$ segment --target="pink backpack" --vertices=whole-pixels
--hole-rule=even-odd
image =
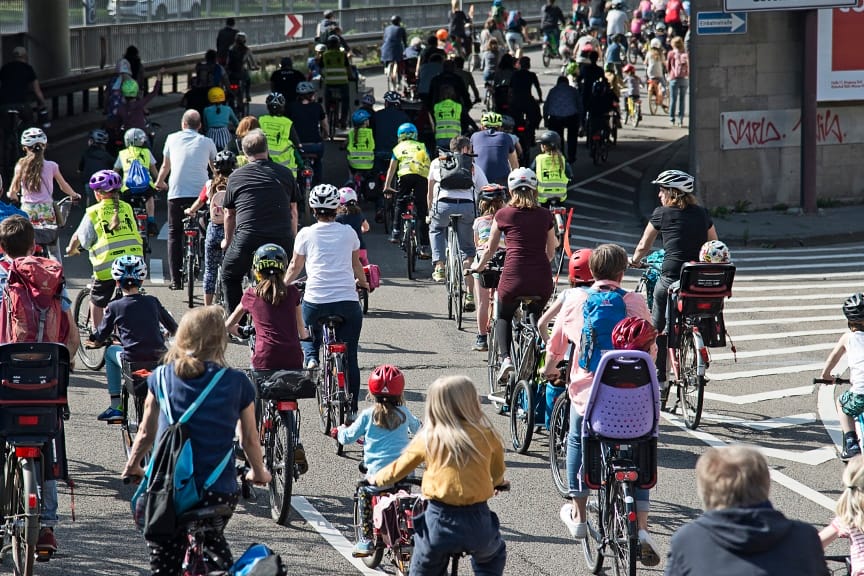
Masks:
[[[20,342],[62,342],[62,292],[64,284],[63,270],[61,264],[51,259],[29,256],[15,259],[11,263],[3,262],[3,267],[8,271],[8,278],[0,306],[0,337],[3,343]]]
[[[369,283],[370,287],[370,293],[376,289],[380,286],[380,278],[381,278],[379,266],[374,264],[371,264],[364,266],[364,270],[366,278]]]

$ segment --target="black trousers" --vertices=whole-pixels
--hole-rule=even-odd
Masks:
[[[414,200],[418,242],[422,246],[428,246],[430,242],[429,237],[429,225],[425,222],[428,211],[427,201],[428,183],[427,179],[417,174],[407,174],[399,178],[399,192],[395,204],[394,229],[401,229],[402,225],[400,215],[406,211],[409,201]]]
[[[183,250],[185,238],[183,227],[184,211],[192,205],[197,197],[189,197],[187,198],[177,198],[168,200],[168,259],[170,278],[171,283],[179,285],[182,280],[182,274]]]
[[[572,163],[576,160],[578,143],[578,136],[580,119],[578,115],[563,117],[551,117],[547,118],[546,123],[547,128],[559,134],[563,143],[565,140],[565,129],[566,131],[566,153],[568,162]]]
[[[232,312],[240,302],[242,295],[242,279],[250,271],[255,251],[261,246],[268,243],[274,243],[280,245],[291,258],[293,254],[293,238],[288,237],[278,238],[263,237],[244,234],[235,234],[230,245],[226,249],[222,264],[223,289],[228,313]]]

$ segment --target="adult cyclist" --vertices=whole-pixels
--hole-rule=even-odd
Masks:
[[[230,84],[239,84],[242,88],[242,95],[247,103],[250,99],[250,91],[251,81],[249,73],[250,70],[257,70],[259,66],[253,54],[247,45],[247,35],[243,32],[237,32],[234,42],[228,52],[226,67]],[[235,102],[234,105],[238,107],[240,103]]]
[[[481,124],[482,130],[471,135],[471,145],[476,157],[475,162],[483,171],[489,182],[503,185],[507,185],[509,173],[519,166],[514,142],[510,135],[505,132],[501,131],[503,120],[502,115],[496,112],[485,112],[481,118]]]
[[[548,0],[541,10],[541,29],[544,36],[544,41],[548,43],[552,52],[557,54],[558,50],[558,44],[560,33],[560,25],[566,24],[566,19],[561,9],[555,5],[555,0]]]
[[[323,108],[316,98],[315,88],[312,83],[304,81],[296,85],[297,101],[292,103],[287,109],[288,115],[294,123],[294,129],[304,154],[311,155],[311,160],[313,171],[313,183],[317,185],[321,181],[323,166],[322,161],[324,153],[324,139],[328,137],[330,128]]]
[[[329,108],[329,102],[337,92],[340,102],[339,120],[338,124],[341,128],[345,128],[349,110],[349,100],[350,96],[349,83],[354,76],[347,54],[340,48],[340,37],[331,34],[326,41],[326,50],[322,56],[322,73],[325,92],[325,106]],[[335,129],[334,125],[331,129]]]

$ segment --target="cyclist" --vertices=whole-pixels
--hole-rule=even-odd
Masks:
[[[628,99],[632,99],[634,112],[638,115],[638,120],[641,121],[642,119],[640,103],[640,95],[642,83],[640,79],[636,76],[636,69],[632,64],[628,64],[623,67],[624,79],[623,77],[624,89],[623,95]]]
[[[587,534],[586,516],[587,488],[583,487],[580,471],[582,463],[582,423],[595,375],[574,362],[569,377],[568,392],[570,400],[570,425],[567,443],[567,469],[571,502],[561,507],[560,517],[573,538],[584,539]],[[588,289],[579,289],[566,298],[554,324],[546,353],[545,378],[558,378],[557,364],[564,358],[571,342],[578,343],[573,353],[577,357],[582,353],[581,346],[583,327],[583,308],[589,296]],[[645,300],[636,292],[628,292],[623,296],[627,317],[616,325],[612,332],[612,342],[616,348],[654,351],[657,332],[650,324],[650,317]],[[626,250],[614,244],[604,244],[594,249],[589,259],[589,267],[595,282],[590,286],[594,290],[618,290],[628,265]],[[642,562],[650,567],[660,562],[657,549],[647,532],[649,501],[648,490],[637,490],[637,520],[642,551]]]
[[[231,140],[234,129],[239,122],[233,110],[225,104],[226,97],[225,92],[221,87],[213,87],[208,90],[208,102],[211,104],[205,108],[203,112],[203,117],[204,125],[207,130],[206,134],[215,144],[218,151],[224,150]]]
[[[340,40],[338,36],[332,35],[326,39],[326,50],[323,54],[321,59],[323,82],[325,93],[325,107],[329,108],[335,91],[339,95],[340,107],[338,115],[339,119],[338,125],[344,130],[349,111],[349,82],[354,76],[348,57],[340,48]],[[334,125],[331,129],[335,129]]]
[[[243,152],[242,145],[243,138],[252,130],[261,129],[258,120],[255,116],[246,116],[239,120],[235,133],[235,137],[225,150],[234,153],[237,158],[237,163],[239,167],[245,165],[248,161]]]
[[[619,35],[624,36],[630,30],[630,24],[623,0],[613,0],[610,5],[610,8],[606,14],[606,32],[607,38],[613,38]]]
[[[646,57],[645,65],[649,88],[649,93],[656,103],[660,104],[665,112],[668,112],[668,107],[665,103],[664,98],[664,93],[667,88],[666,79],[665,58],[662,51],[662,47],[658,42],[655,46],[653,38]]]
[[[462,125],[461,120],[463,113],[463,105],[456,98],[456,94],[451,84],[444,84],[439,91],[439,100],[434,104],[431,117],[434,124],[435,140],[438,148],[449,149],[451,140],[462,133]]]
[[[88,147],[83,153],[78,165],[78,174],[92,174],[100,170],[110,170],[114,165],[115,159],[106,149],[109,139],[108,133],[102,129],[96,129],[91,131],[88,137]],[[94,203],[92,192],[85,182],[83,195],[86,199],[86,202],[88,206]]]
[[[319,43],[314,46],[314,55],[309,57],[307,60],[307,73],[306,78],[308,82],[316,78],[320,78],[322,69],[322,58],[323,54],[326,50],[326,45],[322,43]]]
[[[402,25],[401,17],[397,15],[393,15],[390,20],[390,24],[384,28],[383,39],[381,46],[381,58],[384,66],[388,89],[397,90],[401,83],[401,70],[403,59],[403,54],[408,44],[407,34],[405,29]]]
[[[358,254],[360,261],[363,266],[367,266],[369,263],[364,235],[369,231],[369,225],[365,218],[361,209],[358,204],[358,197],[356,191],[350,187],[344,187],[339,190],[339,206],[336,221],[352,227],[360,240],[360,247]]]
[[[164,72],[164,68],[160,69],[152,91],[139,98],[140,88],[138,82],[133,79],[124,80],[121,86],[121,92],[123,97],[123,101],[119,106],[117,114],[125,130],[132,128],[146,129],[148,124],[147,115],[149,113],[146,108],[160,92],[162,85],[162,80]]]
[[[467,90],[474,95],[474,100],[465,105],[471,105],[479,103],[482,100],[473,75],[470,71],[464,69],[465,59],[464,57],[458,56],[453,59],[454,73],[460,78],[461,78]]]
[[[124,407],[120,406],[122,384],[122,361],[139,362],[159,361],[166,351],[165,341],[160,328],[164,326],[171,335],[177,331],[177,325],[173,317],[167,312],[158,299],[153,296],[140,293],[140,288],[147,275],[147,265],[140,256],[126,255],[115,259],[111,267],[111,276],[122,292],[123,298],[110,301],[105,310],[105,314],[97,329],[89,337],[89,345],[102,345],[109,343],[105,356],[105,364],[110,406],[98,416],[98,420],[110,423],[122,421]],[[121,344],[110,344],[114,334]]]
[[[474,242],[477,252],[475,259],[479,260],[486,249],[495,215],[504,205],[507,198],[507,190],[502,186],[494,183],[481,187],[479,197],[479,216],[475,218],[472,226],[474,238]],[[473,274],[474,278],[478,333],[473,350],[478,351],[488,351],[489,308],[493,290],[481,286],[479,274]],[[498,246],[499,250],[505,249],[503,236]]]
[[[421,423],[404,404],[403,392],[405,385],[405,377],[398,367],[384,364],[375,368],[370,375],[368,382],[369,400],[374,401],[374,405],[362,411],[350,427],[341,426],[331,431],[341,444],[346,445],[351,444],[363,437],[363,463],[367,477],[373,477],[385,466],[396,460],[409,443],[409,435],[416,434],[421,427]],[[372,554],[372,511],[369,505],[370,493],[359,485],[356,493],[362,526],[362,536],[356,543],[351,554],[355,557],[366,557]]]
[[[456,57],[463,58],[472,53],[472,37],[469,31],[466,30],[466,25],[471,24],[473,20],[474,10],[472,3],[467,14],[461,9],[459,0],[452,0],[449,23],[449,33],[454,51]]]
[[[505,36],[508,49],[511,55],[518,60],[522,55],[522,48],[526,41],[526,31],[527,23],[522,16],[520,10],[513,10],[508,16]]]
[[[396,226],[398,216],[406,211],[409,202],[413,199],[418,226],[418,236],[420,244],[419,258],[431,259],[431,252],[429,245],[428,225],[426,221],[428,210],[427,199],[428,177],[430,160],[425,147],[417,141],[418,133],[415,124],[407,123],[398,127],[397,134],[400,142],[394,148],[384,183],[385,189],[397,194],[394,217],[394,228],[389,239],[393,243],[399,243],[400,230]],[[398,176],[398,191],[389,186],[394,176]]]
[[[549,130],[543,132],[538,140],[540,144],[541,152],[532,162],[530,169],[537,173],[538,189],[538,199],[541,205],[564,202],[567,198],[567,187],[573,176],[571,167],[561,151],[561,138],[557,132]]]
[[[77,256],[79,246],[89,251],[89,257],[93,270],[93,278],[90,297],[90,314],[92,327],[98,327],[102,321],[104,309],[114,296],[116,284],[111,271],[115,259],[126,255],[143,257],[142,241],[139,234],[131,206],[117,197],[121,186],[120,177],[116,172],[105,170],[92,175],[88,184],[97,198],[97,203],[86,210],[85,216],[72,236],[66,249],[67,256]]]
[[[829,525],[822,529],[819,534],[823,547],[827,547],[838,538],[849,538],[851,574],[859,574],[864,573],[864,531],[864,523],[856,511],[864,508],[864,475],[861,470],[864,466],[864,458],[855,458],[846,465],[842,476],[843,490],[837,502],[835,510],[836,514]]]
[[[507,134],[511,139],[515,148],[515,151],[517,159],[522,157],[523,151],[518,135],[514,134],[515,126],[515,122],[513,117],[503,113],[502,120],[501,131]]]
[[[548,91],[544,105],[543,114],[545,119],[546,127],[558,134],[559,140],[563,140],[566,129],[567,139],[567,163],[575,163],[577,154],[579,125],[583,112],[581,108],[582,102],[581,96],[576,88],[571,86],[566,76],[562,75],[557,78],[555,86]]]
[[[120,176],[123,183],[120,190],[121,194],[131,193],[124,178],[129,176],[130,169],[134,160],[138,160],[145,170],[149,171],[150,177],[149,190],[143,193],[146,199],[147,227],[149,236],[156,236],[159,231],[155,218],[155,196],[156,192],[155,181],[158,175],[155,157],[147,146],[148,140],[144,131],[139,128],[131,128],[125,132],[124,137],[125,148],[119,152],[118,156],[113,168]],[[136,195],[141,193],[136,190]]]
[[[402,99],[398,92],[388,91],[383,94],[384,108],[374,112],[372,124],[375,147],[375,169],[379,172],[386,172],[393,149],[398,143],[398,127],[409,122],[408,116],[401,108]]]
[[[293,123],[303,153],[311,156],[311,161],[313,172],[313,184],[321,183],[324,149],[324,139],[328,137],[330,129],[324,109],[317,100],[315,89],[312,83],[306,81],[298,83],[296,91],[298,99],[287,108],[287,112]]]
[[[260,129],[265,133],[271,160],[295,172],[298,164],[297,154],[302,150],[297,132],[291,119],[285,115],[286,100],[283,94],[277,93],[270,93],[267,97],[265,103],[267,107],[268,113],[258,118]]]
[[[368,173],[373,169],[375,144],[373,129],[368,126],[372,115],[364,109],[360,108],[353,113],[352,118],[353,128],[348,131],[346,147],[349,170],[353,174],[358,173]]]
[[[298,233],[294,246],[294,253],[285,275],[285,283],[289,284],[297,279],[304,267],[307,277],[303,300],[303,322],[312,330],[313,338],[302,343],[306,368],[315,368],[319,365],[318,354],[322,337],[322,330],[318,323],[319,319],[332,315],[340,315],[344,321],[336,327],[336,338],[347,345],[346,353],[348,385],[351,396],[351,421],[356,420],[360,383],[360,374],[358,360],[358,345],[362,324],[362,314],[356,286],[371,289],[359,260],[360,241],[352,228],[336,222],[339,199],[338,189],[329,184],[320,184],[312,189],[309,198],[309,204],[317,221],[313,226],[305,227]]]
[[[334,18],[334,11],[329,9],[323,12],[323,20],[317,24],[315,42],[324,41],[332,34],[334,29],[338,27],[338,22]]]
[[[241,85],[242,89],[241,95],[246,101],[250,101],[250,91],[251,81],[249,73],[250,70],[257,70],[259,66],[253,54],[246,44],[247,40],[246,33],[238,31],[235,36],[234,43],[228,51],[226,67],[230,84]],[[239,106],[240,102],[235,102],[235,106]]]
[[[506,545],[501,538],[498,516],[488,508],[487,500],[493,496],[497,488],[510,485],[505,480],[504,450],[501,438],[482,410],[474,383],[464,375],[438,377],[428,388],[423,433],[416,436],[397,460],[382,469],[374,478],[374,485],[385,486],[405,477],[424,461],[426,465],[421,491],[427,503],[424,513],[414,516],[415,536],[410,572],[416,574],[443,574],[452,554],[470,551],[474,573],[499,576],[503,574],[506,560]]]
[[[39,108],[39,119],[43,124],[48,122],[48,115],[44,97],[35,71],[28,61],[27,50],[22,46],[16,46],[12,52],[12,59],[0,67],[0,84],[4,88],[0,93],[0,112],[5,114],[7,110],[18,109],[23,125],[29,125],[32,121],[32,97],[34,96]]]
[[[546,0],[546,3],[541,10],[541,28],[544,38],[544,42],[548,43],[550,51],[554,54],[558,54],[558,44],[560,32],[560,26],[566,23],[567,21],[559,7],[555,5],[555,0]]]
[[[482,115],[481,120],[482,131],[476,132],[471,136],[471,144],[476,156],[475,163],[483,172],[486,176],[488,181],[502,185],[507,184],[509,174],[519,166],[515,146],[510,135],[500,131],[503,123],[502,115],[496,112],[487,112]]]
[[[297,88],[300,83],[306,80],[305,75],[301,72],[293,68],[293,60],[289,57],[283,57],[280,62],[280,68],[276,70],[271,74],[270,81],[270,92],[279,93],[289,97],[297,93]]]

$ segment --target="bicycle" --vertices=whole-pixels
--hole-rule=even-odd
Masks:
[[[641,100],[636,99],[632,96],[626,96],[626,107],[624,124],[630,123],[634,128],[638,126],[642,118],[641,105]]]
[[[562,199],[555,198],[548,201],[545,205],[553,215],[555,230],[555,234],[558,240],[558,244],[555,253],[551,262],[552,269],[557,280],[565,264],[566,258],[564,251],[564,238],[567,233],[565,216],[568,211],[566,207],[562,205]]]
[[[299,172],[300,177],[298,181],[301,185],[302,202],[304,222],[310,224],[314,223],[311,210],[308,202],[309,194],[313,187],[314,171],[314,162],[318,159],[318,155],[304,151],[301,155],[303,161],[303,165]]]
[[[414,280],[416,275],[416,265],[418,257],[418,242],[416,228],[416,214],[413,200],[409,201],[405,210],[401,215],[402,223],[402,232],[400,246],[406,255],[407,267],[407,276],[409,280]]]
[[[245,97],[243,88],[239,82],[238,83],[230,82],[227,94],[227,101],[237,117],[241,118],[249,115],[249,100]]]
[[[119,422],[120,426],[123,449],[124,462],[128,459],[144,413],[144,405],[147,393],[147,379],[154,369],[159,365],[159,361],[145,362],[133,362],[123,359],[121,369],[123,383],[120,406],[123,413],[123,419]]]
[[[461,331],[464,308],[465,288],[465,274],[463,270],[463,262],[456,228],[462,214],[450,214],[449,219],[447,238],[445,278],[448,302],[448,319],[453,319],[455,314],[457,329]]]
[[[58,261],[62,261],[61,254],[62,254],[59,243],[59,232],[66,224],[73,200],[68,196],[55,203],[55,209],[58,213],[58,217],[54,223],[50,224],[45,223],[33,224],[35,243],[42,256],[47,258],[52,256],[52,250]]]
[[[590,156],[595,166],[607,162],[609,150],[608,145],[609,132],[608,121],[603,122],[593,119],[589,110],[586,114],[586,125],[590,128],[586,131]],[[594,125],[599,123],[599,127]]]
[[[182,276],[183,280],[186,284],[187,294],[187,304],[189,308],[194,308],[194,288],[195,282],[202,268],[203,254],[203,236],[200,225],[199,220],[205,213],[209,215],[209,211],[203,210],[194,216],[189,216],[183,219],[184,234],[186,239],[185,243],[184,256],[182,268],[183,273]]]
[[[510,433],[512,447],[517,453],[526,454],[533,438],[535,422],[535,412],[537,401],[545,386],[545,382],[538,382],[537,373],[543,347],[538,328],[536,314],[529,311],[528,306],[532,303],[538,301],[540,297],[531,296],[519,298],[519,307],[512,321],[513,337],[511,351],[515,374],[508,382],[508,386],[512,383],[512,388],[505,393],[505,398],[509,398]]]
[[[504,263],[506,252],[500,249],[490,260],[484,270],[478,273],[481,287],[493,290],[490,296],[491,302],[489,309],[489,326],[487,334],[487,372],[489,391],[487,398],[493,405],[498,413],[502,414],[506,405],[506,399],[497,395],[500,390],[498,378],[501,362],[497,348],[497,340],[495,336],[495,328],[497,313],[497,295],[496,291]]]
[[[336,328],[344,322],[344,318],[337,315],[329,315],[317,321],[322,328],[322,342],[324,349],[324,359],[318,376],[316,388],[316,396],[319,412],[319,428],[322,433],[329,435],[332,428],[346,424],[349,416],[352,396],[346,389],[348,376],[346,363],[347,344],[337,341],[336,334]],[[345,447],[336,439],[336,453],[341,456]]]
[[[656,115],[658,107],[662,107],[664,111],[668,110],[669,102],[669,92],[658,80],[652,79],[648,79],[647,84],[649,97],[648,99],[650,115]]]
[[[146,208],[146,196],[142,195],[131,195],[126,200],[131,205],[136,222],[138,232],[142,241],[142,251],[143,257],[149,269],[149,257],[151,250],[148,229],[148,216]]]
[[[643,270],[634,291],[637,293],[644,293],[647,303],[649,311],[653,310],[654,300],[654,289],[662,273],[662,263],[665,256],[665,250],[661,249],[653,252],[641,260],[640,266]]]
[[[544,67],[548,68],[553,59],[557,59],[561,57],[558,51],[558,41],[557,37],[546,35],[544,37],[542,48],[542,60]]]
[[[414,511],[421,499],[419,494],[411,493],[411,487],[421,487],[421,479],[408,477],[388,487],[372,487],[365,479],[357,481],[357,491],[365,490],[370,496],[368,506],[372,511],[383,495],[396,494],[395,512],[396,522],[392,524],[382,523],[381,528],[373,527],[372,538],[373,551],[371,556],[363,558],[364,564],[369,568],[374,569],[378,567],[386,553],[399,575],[407,575],[409,571],[413,547],[414,527],[413,523]],[[353,514],[356,540],[364,538],[363,525],[364,520],[361,516],[358,496],[356,492],[353,501]],[[394,525],[397,530],[391,530]]]
[[[326,86],[325,89],[326,115],[329,128],[329,141],[333,141],[337,125],[339,124],[342,96],[341,90],[337,87]]]
[[[549,432],[549,455],[550,469],[555,487],[562,498],[569,498],[569,482],[566,467],[566,460],[568,448],[567,438],[569,434],[571,402],[566,392],[559,396],[556,400],[551,413]]]
[[[92,289],[92,281],[81,289],[76,297],[73,307],[73,313],[79,333],[79,337],[82,344],[78,349],[77,356],[88,369],[95,371],[101,370],[105,363],[105,346],[88,347],[83,344],[89,340],[90,335],[96,331],[97,326],[91,326],[91,320],[90,296]],[[115,292],[116,299],[119,288]]]

